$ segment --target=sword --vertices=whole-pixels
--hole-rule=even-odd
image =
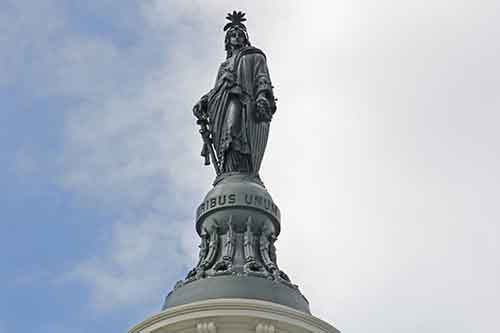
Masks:
[[[204,143],[201,155],[205,157],[205,165],[209,165],[211,159],[217,176],[221,175],[220,174],[220,169],[219,162],[217,159],[212,142],[210,136],[210,132],[208,128],[208,118],[206,113],[202,113],[200,117],[198,118],[197,123],[200,127],[199,133],[201,134]],[[207,149],[208,151],[209,154],[207,154]]]

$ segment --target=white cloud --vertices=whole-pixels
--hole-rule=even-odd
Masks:
[[[312,5],[290,19],[288,34],[296,38],[293,44],[284,38],[270,56],[279,102],[267,159],[264,168],[264,178],[283,211],[283,232],[278,247],[281,264],[309,298],[314,313],[333,322],[345,331],[415,331],[423,329],[450,331],[465,331],[480,326],[485,332],[494,326],[492,309],[497,308],[500,290],[494,281],[500,276],[500,266],[493,264],[499,241],[498,214],[493,198],[498,197],[498,160],[492,153],[498,150],[499,136],[493,124],[497,124],[500,101],[490,85],[498,80],[500,69],[491,56],[498,53],[498,44],[482,43],[498,27],[494,22],[495,5],[483,3],[462,8],[449,2],[426,3],[413,9],[410,4],[387,1],[371,6],[365,2],[346,6],[331,2],[330,10]],[[282,168],[283,161],[292,161],[287,171]]]
[[[201,196],[210,181],[207,177],[211,170],[201,168],[200,142],[190,109],[206,83],[214,80],[208,73],[201,75],[204,62],[195,60],[198,46],[192,46],[187,41],[192,40],[193,30],[173,27],[141,27],[143,36],[130,45],[122,46],[112,37],[78,33],[69,25],[64,6],[60,8],[50,1],[44,1],[31,6],[23,2],[10,4],[0,24],[6,28],[0,43],[7,52],[0,54],[1,67],[6,69],[0,83],[7,85],[16,82],[26,87],[35,96],[47,96],[71,99],[70,108],[63,112],[66,118],[63,157],[52,164],[59,167],[54,173],[61,171],[61,185],[98,209],[105,210],[112,219],[126,221],[103,227],[95,233],[109,235],[110,244],[103,253],[77,264],[70,276],[89,287],[92,303],[102,311],[115,310],[125,305],[137,303],[147,303],[148,297],[156,293],[157,298],[149,298],[149,302],[159,302],[176,280],[182,278],[195,253],[183,251],[182,238],[195,250],[194,232],[184,232],[185,228],[194,229],[193,221],[187,217],[197,205],[192,196]],[[24,152],[18,152],[16,166],[19,172],[28,172],[38,165],[36,160],[30,160]],[[25,48],[35,60],[24,66],[19,56]],[[147,261],[156,256],[160,262],[145,269]],[[167,47],[173,39],[175,48]],[[159,63],[153,69],[151,62]],[[187,90],[192,94],[186,97]]]
[[[166,282],[182,278],[183,270],[191,264],[189,252],[194,245],[190,238],[183,236],[188,234],[186,228],[190,225],[189,221],[165,221],[165,215],[151,215],[145,217],[143,221],[130,223],[119,222],[114,224],[105,254],[97,256],[79,264],[71,274],[81,280],[90,287],[94,304],[100,311],[107,311],[128,305],[134,304],[138,306],[146,304],[159,303],[169,287]]]

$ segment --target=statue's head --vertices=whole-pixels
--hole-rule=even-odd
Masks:
[[[225,45],[226,51],[231,50],[238,49],[242,47],[250,45],[246,31],[237,27],[235,28],[231,28],[231,29],[227,31],[225,39]]]
[[[245,46],[249,46],[250,44],[246,28],[246,26],[242,23],[247,20],[244,17],[245,13],[233,11],[233,13],[228,13],[228,16],[225,18],[231,21],[224,26],[224,31],[226,31],[225,42],[225,48],[229,57],[233,51]]]

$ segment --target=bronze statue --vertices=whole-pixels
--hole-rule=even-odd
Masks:
[[[226,17],[230,22],[226,24],[225,48],[227,53],[227,58],[219,67],[215,87],[202,97],[193,109],[194,115],[198,118],[204,143],[202,151],[206,165],[213,163],[218,176],[225,174],[237,172],[248,174],[258,177],[260,167],[268,139],[270,122],[276,109],[275,99],[273,93],[265,55],[261,50],[250,45],[246,27],[243,22],[247,20],[244,13],[235,11]]]

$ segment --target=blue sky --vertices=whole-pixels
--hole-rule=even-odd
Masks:
[[[0,136],[0,186],[0,248],[4,256],[0,270],[4,296],[0,301],[0,333],[29,331],[48,332],[121,332],[160,309],[163,297],[193,265],[197,246],[193,223],[194,209],[209,188],[214,175],[199,159],[200,140],[190,111],[193,104],[213,83],[218,63],[224,59],[222,26],[226,12],[237,8],[248,12],[250,40],[266,52],[279,103],[262,171],[264,181],[283,213],[283,231],[277,246],[280,265],[310,300],[313,313],[346,332],[471,332],[490,332],[495,328],[500,295],[498,204],[500,176],[499,93],[499,4],[488,0],[459,4],[454,1],[183,1],[108,1],[4,0],[0,5]]]
[[[118,194],[120,190],[128,191],[134,187],[130,183],[121,188],[104,182],[89,189],[84,185],[73,185],[64,178],[79,167],[73,166],[92,147],[70,143],[73,118],[87,117],[86,113],[92,106],[101,107],[109,98],[130,97],[164,60],[165,50],[154,49],[158,35],[149,34],[137,4],[95,1],[76,6],[73,2],[50,2],[9,1],[2,4],[1,18],[4,35],[1,42],[3,77],[0,84],[2,129],[1,142],[3,172],[0,179],[4,192],[2,200],[1,246],[6,259],[1,269],[1,279],[6,293],[1,304],[0,331],[31,331],[36,324],[38,332],[56,332],[123,331],[146,312],[144,304],[156,304],[155,310],[160,307],[163,296],[173,283],[172,276],[182,276],[189,262],[172,267],[172,275],[164,277],[164,290],[153,298],[139,301],[138,306],[111,308],[104,305],[102,310],[92,301],[91,290],[75,273],[80,262],[97,258],[108,249],[108,240],[113,238],[113,224],[133,221],[135,215],[143,216],[141,205],[159,189],[152,185],[143,196],[132,198]],[[95,135],[89,125],[81,134],[87,139]],[[117,191],[110,195],[95,196],[93,191]],[[182,209],[171,209],[171,214],[181,216],[187,212]],[[84,169],[78,175],[82,177],[91,177]],[[120,268],[109,268],[120,276]],[[107,133],[103,136],[110,137],[115,133]],[[129,123],[130,126],[148,126]],[[168,190],[162,190],[168,198]],[[99,117],[98,109],[93,116]]]

